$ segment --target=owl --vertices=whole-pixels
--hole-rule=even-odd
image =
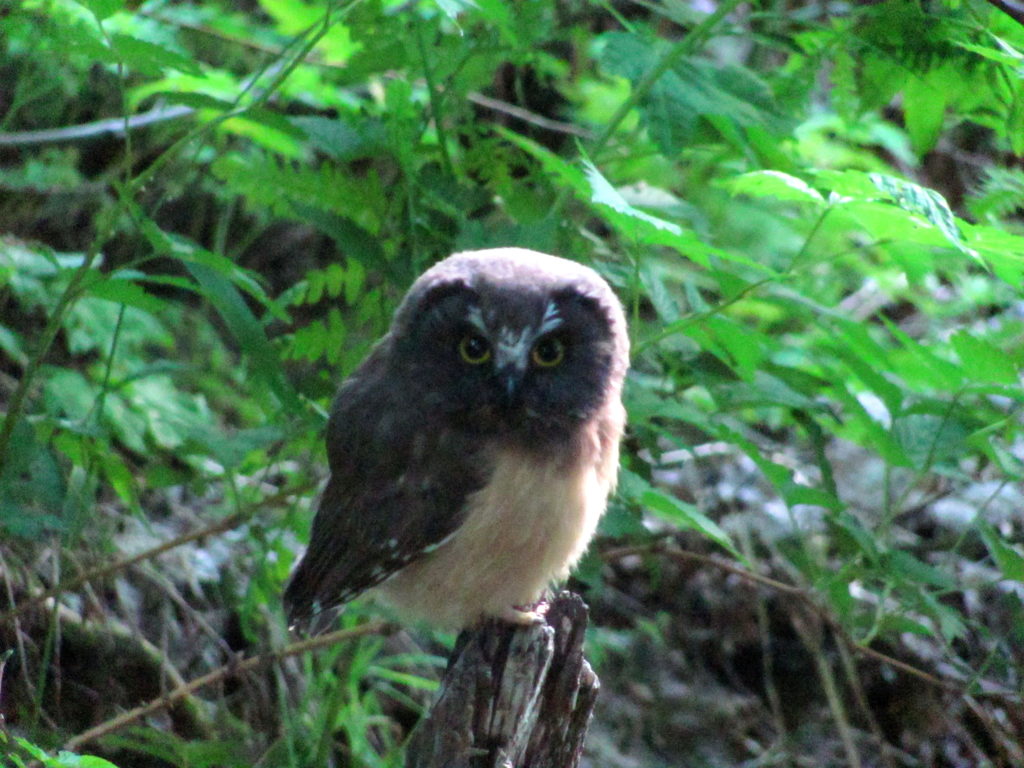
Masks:
[[[330,476],[313,521],[309,545],[284,592],[289,619],[296,624],[367,591],[406,620],[457,630],[493,616],[519,625],[539,620],[531,609],[549,584],[565,579],[590,542],[617,479],[619,445],[626,418],[620,395],[628,365],[628,336],[622,307],[606,282],[594,270],[562,258],[515,247],[458,253],[436,264],[416,280],[397,310],[389,330],[341,387],[333,403],[326,431]]]

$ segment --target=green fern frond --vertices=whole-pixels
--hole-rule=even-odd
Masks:
[[[349,218],[373,234],[378,233],[385,208],[385,196],[379,179],[373,172],[357,178],[341,167],[326,161],[317,167],[303,167],[268,155],[244,157],[236,152],[219,157],[212,165],[213,174],[237,194],[246,197],[249,203],[266,207],[277,216],[295,217],[294,206],[298,204],[310,206]]]
[[[985,170],[985,177],[969,197],[966,204],[971,214],[980,220],[1005,217],[1024,208],[1024,170],[992,167]]]

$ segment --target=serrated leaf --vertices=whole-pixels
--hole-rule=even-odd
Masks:
[[[142,74],[157,77],[163,74],[164,69],[174,69],[199,78],[202,74],[202,69],[196,61],[169,48],[139,38],[124,34],[116,34],[111,37],[111,46],[124,64]]]
[[[656,490],[648,490],[640,497],[640,503],[665,520],[684,530],[694,530],[706,536],[727,550],[737,558],[745,560],[734,545],[726,532],[694,506]]]
[[[194,109],[205,109],[217,112],[228,112],[236,109],[237,105],[230,101],[199,92],[173,91],[157,91],[152,94],[146,94],[156,96],[166,102],[190,107]]]
[[[727,186],[735,194],[743,194],[755,197],[773,197],[783,200],[810,203],[820,206],[825,204],[824,196],[799,178],[775,170],[764,170],[743,174],[728,181]]]
[[[867,530],[855,516],[846,511],[840,511],[827,518],[828,523],[838,535],[848,543],[853,549],[862,553],[872,562],[878,562],[880,555],[875,537],[871,532]]]
[[[1024,583],[1024,555],[1015,547],[1003,539],[991,524],[979,516],[975,523],[980,536],[993,560],[1005,578],[1015,581]]]
[[[947,101],[946,89],[936,86],[936,78],[929,76],[910,76],[904,88],[904,103],[905,122],[912,146],[916,154],[921,157],[934,147],[941,133]]]
[[[221,273],[207,266],[197,263],[185,263],[187,267],[208,296],[236,340],[251,359],[254,371],[257,376],[265,379],[286,408],[296,413],[303,412],[297,395],[285,376],[276,350],[270,343],[261,325],[244,302],[233,284]]]
[[[387,208],[387,197],[376,173],[370,172],[360,177],[353,176],[349,170],[326,162],[315,168],[293,165],[269,156],[246,157],[236,154],[226,154],[217,158],[210,168],[214,175],[253,203],[266,206],[280,215],[295,216],[297,206],[303,205],[349,218],[372,235],[379,233],[382,219]]]
[[[928,585],[942,589],[954,589],[957,581],[948,574],[920,560],[909,553],[901,550],[894,550],[884,554],[881,565],[883,570],[898,576],[914,584]]]
[[[997,347],[986,340],[975,337],[964,329],[953,334],[950,340],[954,349],[971,379],[976,382],[990,382],[1015,385],[1020,381],[1017,369],[1011,357]]]
[[[387,145],[387,132],[385,126],[380,121],[362,117],[359,121],[313,116],[290,117],[291,122],[305,132],[312,144],[320,151],[339,161],[347,162],[379,154]]]
[[[963,252],[975,258],[979,258],[977,252],[967,247],[954,215],[945,199],[937,192],[905,180],[879,173],[870,173],[869,178],[876,187],[887,195],[903,210],[921,216],[940,231],[948,242]]]
[[[668,289],[664,277],[656,272],[656,262],[650,260],[641,262],[638,268],[639,278],[645,293],[661,320],[667,323],[673,323],[679,321],[681,313],[677,302]]]
[[[653,139],[666,155],[675,155],[694,139],[700,119],[714,116],[726,119],[715,124],[733,135],[726,138],[736,139],[745,127],[758,126],[777,133],[785,129],[784,122],[777,113],[775,100],[770,88],[748,68],[718,61],[714,62],[696,57],[685,57],[674,62],[642,97],[639,105],[644,121]],[[628,78],[635,86],[667,55],[672,44],[662,40],[647,39],[632,33],[612,32],[600,37],[602,65],[609,73]]]
[[[600,205],[605,205],[622,214],[647,222],[656,228],[678,235],[682,233],[682,229],[677,225],[646,213],[630,205],[590,161],[584,157],[582,161],[584,172],[591,189],[593,202]]]
[[[830,493],[822,489],[812,487],[795,482],[791,482],[784,485],[780,490],[784,500],[788,506],[805,505],[816,506],[835,511],[843,508],[842,502]]]
[[[164,301],[148,293],[139,285],[132,280],[120,277],[115,274],[109,278],[101,280],[90,285],[87,292],[95,297],[135,307],[155,315],[166,306]]]
[[[242,429],[228,434],[217,429],[193,430],[190,437],[200,443],[225,469],[233,469],[239,466],[250,453],[264,449],[281,439],[285,433],[278,427],[271,425],[249,429]]]
[[[920,592],[920,598],[928,612],[938,625],[940,633],[946,641],[951,642],[964,636],[967,630],[961,615],[956,609],[942,603],[931,594],[927,592]]]
[[[894,423],[892,431],[894,436],[915,467],[927,470],[936,464],[961,455],[967,455],[968,451],[966,440],[970,433],[964,424],[951,416],[947,417],[928,413],[911,413],[897,419]]]
[[[901,344],[904,354],[893,354],[889,357],[895,363],[892,369],[906,381],[922,388],[933,388],[948,391],[955,391],[965,383],[966,373],[962,367],[938,356],[931,349],[910,336],[894,323],[882,316],[882,321],[890,332]]]

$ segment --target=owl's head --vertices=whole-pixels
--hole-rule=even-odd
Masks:
[[[448,420],[464,428],[484,432],[513,432],[529,442],[564,435],[564,429],[591,418],[602,406],[619,397],[628,361],[628,340],[622,307],[606,282],[594,271],[572,261],[524,249],[504,248],[456,254],[436,264],[415,282],[398,310],[389,335],[391,374],[402,379],[429,412],[444,413]]]

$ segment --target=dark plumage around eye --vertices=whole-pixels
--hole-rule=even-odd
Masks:
[[[478,365],[486,362],[490,359],[491,353],[491,347],[489,343],[482,335],[475,333],[467,333],[460,341],[458,347],[459,354],[464,361],[472,365]]]
[[[548,336],[537,342],[531,353],[531,357],[534,363],[541,367],[554,367],[560,364],[564,359],[566,350],[566,346],[559,338]]]

